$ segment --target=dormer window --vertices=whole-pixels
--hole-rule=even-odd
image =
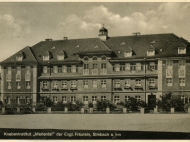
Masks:
[[[46,60],[49,60],[49,55],[44,55],[43,58],[44,62]]]
[[[57,60],[64,60],[64,54],[57,54]]]
[[[124,57],[131,57],[132,55],[132,51],[125,51],[124,53]]]
[[[102,61],[106,61],[106,56],[102,56],[101,59]]]
[[[154,56],[155,55],[155,51],[154,50],[150,50],[148,51],[147,52],[147,56]]]
[[[89,59],[86,55],[83,59],[86,63]]]
[[[23,55],[17,55],[16,57],[16,61],[22,61],[23,59]]]
[[[184,48],[178,48],[178,54],[186,54],[186,48],[182,47]]]

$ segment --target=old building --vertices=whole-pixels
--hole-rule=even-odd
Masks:
[[[103,27],[99,31],[99,38],[77,39],[69,39],[65,36],[63,40],[57,40],[47,39],[38,43],[31,47],[26,47],[17,53],[2,62],[1,63],[1,100],[6,103],[10,103],[12,101],[16,103],[23,103],[32,102],[36,103],[49,96],[55,103],[60,102],[64,103],[68,101],[75,102],[77,99],[87,105],[90,101],[95,104],[97,100],[110,100],[115,103],[128,100],[130,96],[134,97],[138,100],[143,100],[149,104],[155,104],[156,98],[165,93],[172,92],[173,95],[180,95],[184,102],[190,102],[190,81],[188,69],[190,68],[190,45],[188,41],[173,34],[160,34],[140,35],[140,33],[130,36],[109,37],[107,29]]]

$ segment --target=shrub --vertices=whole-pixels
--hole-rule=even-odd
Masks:
[[[67,108],[67,104],[63,104],[62,102],[59,102],[53,106],[56,111],[63,111],[66,106]]]
[[[38,103],[36,106],[36,111],[45,111],[46,109],[46,105],[45,107],[44,103]]]
[[[90,102],[88,105],[89,108],[92,108],[93,106],[94,105]]]
[[[30,104],[24,104],[26,105],[22,105],[21,110],[20,114],[21,113],[22,114],[34,114],[34,112],[33,112]]]
[[[69,102],[67,104],[68,110],[71,111],[80,111],[81,109],[84,105],[82,102],[76,101],[75,103]]]
[[[167,94],[166,94],[162,96],[161,97],[160,95],[161,99],[157,100],[157,104],[158,108],[162,110],[162,111],[166,111],[166,112],[170,111],[171,107],[174,107],[175,109],[175,111],[184,111],[184,104],[180,97],[178,96],[173,96],[173,98],[171,93]]]
[[[43,104],[47,107],[52,107],[54,103],[53,102],[50,98],[46,98],[43,103],[45,103]]]
[[[97,105],[96,103],[97,109],[99,111],[105,111],[108,106],[110,108],[110,110],[114,110],[116,108],[115,104],[114,104],[108,100],[103,100],[105,101],[97,101]]]

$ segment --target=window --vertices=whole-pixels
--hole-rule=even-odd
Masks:
[[[154,56],[155,55],[155,51],[154,50],[150,50],[148,51],[147,52],[147,56]]]
[[[17,74],[19,74],[20,76],[21,72],[21,67],[17,67],[16,75]]]
[[[106,80],[101,80],[101,86],[102,88],[106,88]]]
[[[21,82],[16,82],[16,85],[17,89],[21,89]]]
[[[186,48],[178,48],[178,54],[186,54]]]
[[[71,71],[72,73],[76,73],[77,72],[77,68],[76,65],[71,65]]]
[[[67,66],[67,73],[71,73],[72,71],[71,70],[71,66]]]
[[[130,87],[130,79],[126,79],[125,82],[125,87]]]
[[[62,88],[67,88],[67,81],[62,81]]]
[[[167,60],[166,63],[166,68],[172,70],[173,65],[173,61],[169,60]]]
[[[185,86],[185,78],[179,78],[179,82],[180,86]]]
[[[43,81],[43,87],[44,89],[48,89],[48,82],[47,81]]]
[[[101,101],[102,101],[106,100],[106,96],[101,96]]]
[[[16,100],[17,104],[20,104],[20,97],[16,97]]]
[[[141,63],[136,63],[136,71],[140,71],[141,69]]]
[[[67,72],[67,67],[66,66],[62,66],[62,72],[65,73]]]
[[[93,64],[93,69],[98,69],[98,65],[97,64]]]
[[[76,80],[72,80],[71,83],[71,88],[76,88]]]
[[[76,97],[75,96],[71,96],[71,102],[74,103],[76,102]]]
[[[58,89],[58,82],[57,81],[53,81],[53,89]]]
[[[125,64],[120,64],[120,71],[125,71]]]
[[[185,60],[179,60],[179,77],[185,77]]]
[[[136,100],[139,101],[141,100],[141,96],[135,96]]]
[[[97,88],[97,80],[93,80],[92,82],[92,86],[93,88]]]
[[[120,64],[115,64],[114,66],[115,70],[113,71],[120,71]]]
[[[173,61],[167,60],[166,63],[166,78],[172,78],[173,72],[173,68],[172,70],[173,66]]]
[[[125,66],[125,70],[128,71],[130,70],[130,63],[126,63]]]
[[[141,86],[141,79],[135,79],[136,85],[137,86]]]
[[[26,103],[29,104],[30,104],[30,97],[26,97]]]
[[[22,61],[23,59],[23,55],[17,55],[16,57],[16,61]]]
[[[84,104],[88,104],[88,96],[83,96],[83,100]]]
[[[63,103],[67,103],[66,96],[62,96],[62,99]]]
[[[130,98],[130,96],[125,96],[125,102],[128,102]]]
[[[114,87],[116,88],[120,88],[120,80],[115,80],[114,83]]]
[[[26,74],[30,74],[30,70],[31,70],[30,66],[26,66]]]
[[[16,81],[21,81],[21,74],[16,74]]]
[[[58,67],[57,66],[53,66],[53,73],[58,73]]]
[[[131,57],[132,56],[132,52],[130,51],[125,51],[124,53],[124,57]]]
[[[101,63],[101,74],[106,74],[107,72],[106,67],[106,63]]]
[[[102,61],[106,61],[106,56],[102,56],[101,59]]]
[[[115,104],[119,103],[120,101],[120,97],[118,96],[114,96],[114,100]]]
[[[93,64],[93,67],[92,74],[98,74],[98,64]]]
[[[84,57],[83,61],[84,60],[86,62],[90,59],[88,57]]]
[[[26,81],[26,89],[30,89],[30,81]]]
[[[56,103],[57,103],[57,96],[53,96],[53,102]]]
[[[64,54],[57,54],[57,60],[64,60]]]
[[[43,66],[43,73],[47,73],[48,71],[47,70],[47,66]]]
[[[185,103],[185,96],[184,95],[180,95],[182,96],[180,97],[183,102]]]
[[[7,89],[11,89],[11,82],[7,82]]]
[[[88,88],[88,81],[86,80],[84,80],[83,83],[84,88]]]
[[[149,81],[149,87],[155,87],[155,78],[150,78]]]
[[[84,64],[84,69],[89,69],[89,64]]]
[[[149,65],[149,70],[154,71],[155,69],[155,62],[150,62]]]
[[[84,64],[84,68],[83,73],[84,75],[88,75],[89,73],[89,64]]]
[[[49,55],[44,55],[43,58],[43,60],[49,60]]]
[[[172,86],[172,78],[167,78],[166,80],[167,86]]]
[[[99,59],[95,56],[91,59],[93,59],[93,61],[97,61]]]
[[[96,104],[97,100],[97,96],[92,96],[92,103],[95,104]]]

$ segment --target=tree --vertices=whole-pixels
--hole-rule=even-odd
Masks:
[[[84,105],[82,102],[76,101],[75,103],[69,102],[67,104],[68,110],[71,111],[80,111],[81,109]]]
[[[53,102],[50,98],[46,98],[44,101],[44,105],[47,107],[52,107],[54,103]]]
[[[184,111],[184,103],[181,99],[180,96],[173,96],[171,95],[173,94],[169,93],[167,94],[166,94],[162,96],[161,97],[160,95],[161,99],[157,100],[157,104],[158,108],[162,110],[162,111],[166,111],[166,112],[170,111],[171,107],[174,107],[175,109],[175,111]]]

